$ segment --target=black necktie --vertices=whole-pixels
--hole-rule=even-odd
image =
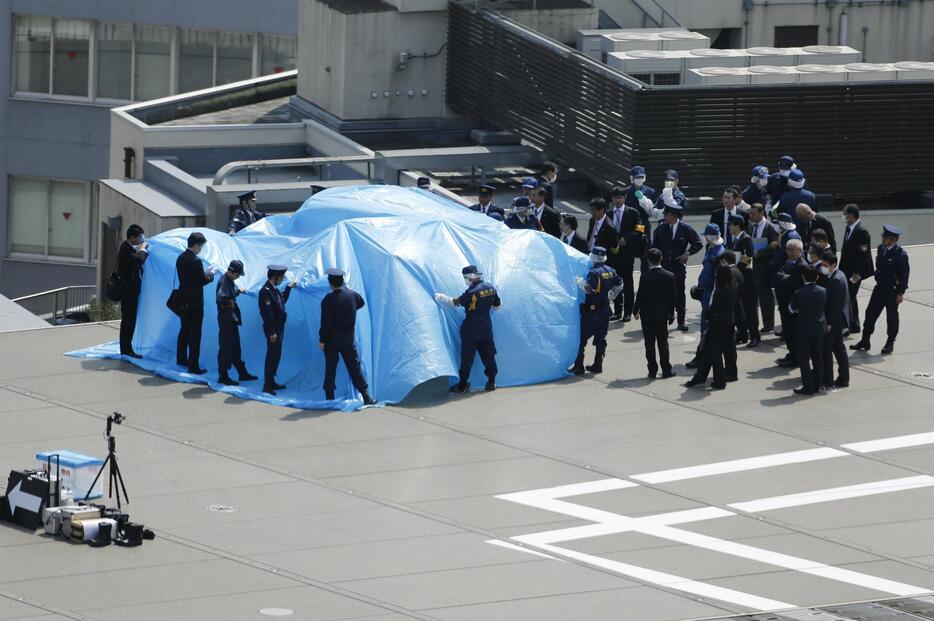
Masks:
[[[851,227],[847,226],[843,242],[846,243],[850,235],[851,231]]]

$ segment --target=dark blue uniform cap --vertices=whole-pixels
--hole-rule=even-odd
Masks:
[[[779,214],[778,218],[779,222],[781,222],[792,223],[793,221],[791,214],[785,213],[784,212]]]
[[[784,155],[779,158],[779,164],[780,168],[784,168],[787,169],[794,165],[795,161],[793,157],[789,155]]]
[[[417,181],[416,183],[417,187],[422,188],[428,186],[430,186],[430,179],[427,177],[418,177]]]
[[[345,277],[345,272],[338,268],[329,268],[325,270],[326,276]]]
[[[250,191],[245,193],[238,196],[238,199],[241,201],[252,199],[255,199],[255,191]]]
[[[666,170],[663,178],[667,181],[673,181],[679,179],[679,175],[677,171],[673,170]]]
[[[646,177],[646,171],[644,167],[636,165],[630,169],[630,177]]]
[[[677,204],[673,206],[665,205],[663,212],[666,213],[672,213],[677,215],[680,217],[683,213],[683,208]]]
[[[537,180],[532,177],[526,177],[522,183],[522,188],[535,188],[539,185]]]
[[[897,227],[890,225],[883,225],[883,231],[882,236],[890,236],[899,237],[902,233],[901,229]]]
[[[267,269],[270,275],[285,275],[287,270],[287,266],[276,264],[271,265],[267,265]]]
[[[469,275],[475,274],[479,275],[482,274],[475,265],[470,265],[462,268],[462,275],[466,276]]]
[[[591,251],[591,254],[599,256],[606,256],[607,252],[605,248],[600,246],[594,246]]]
[[[745,221],[743,217],[737,214],[738,215],[730,215],[728,219],[728,223],[732,225],[740,226],[741,227],[745,226]]]
[[[238,260],[232,260],[228,266],[228,270],[242,275],[244,274],[244,267],[242,262]]]
[[[714,223],[708,223],[704,230],[704,235],[715,235],[720,236],[721,231],[718,225]]]
[[[527,197],[518,197],[514,199],[513,204],[514,207],[527,207],[531,204]]]
[[[479,194],[483,196],[489,195],[493,194],[495,187],[488,185],[480,185],[479,188]]]

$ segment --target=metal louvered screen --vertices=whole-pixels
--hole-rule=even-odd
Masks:
[[[779,155],[794,154],[807,176],[808,187],[819,194],[833,194],[836,200],[907,201],[904,206],[915,206],[921,193],[934,187],[934,81],[907,81],[822,84],[713,86],[657,88],[645,87],[610,68],[495,13],[450,6],[447,99],[452,109],[515,133],[606,188],[628,180],[628,166],[639,163],[648,169],[650,184],[670,167],[679,170],[682,188],[691,196],[719,196],[725,186],[748,183],[753,165],[764,164],[774,169]]]

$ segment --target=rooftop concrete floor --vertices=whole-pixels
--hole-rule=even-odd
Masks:
[[[746,612],[890,598],[934,591],[934,352],[934,275],[925,270],[934,248],[910,248],[913,271],[895,354],[882,358],[878,333],[871,353],[853,355],[852,387],[810,398],[794,397],[797,374],[775,367],[776,340],[740,353],[740,381],[717,393],[681,387],[698,332],[675,333],[671,340],[678,379],[646,381],[640,334],[634,323],[612,325],[607,371],[599,376],[448,398],[444,380],[422,386],[401,405],[350,413],[296,411],[238,400],[203,387],[167,382],[118,361],[81,361],[60,354],[116,338],[118,326],[102,324],[0,334],[0,466],[29,467],[38,451],[65,448],[96,455],[105,453],[105,417],[117,409],[129,418],[116,429],[118,454],[129,493],[131,518],[156,530],[158,538],[138,548],[91,549],[0,524],[0,619],[262,620],[261,609],[289,609],[297,619],[442,620],[677,620],[727,617]],[[800,612],[786,618],[837,619]]]

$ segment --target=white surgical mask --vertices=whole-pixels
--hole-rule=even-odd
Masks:
[[[718,239],[717,236],[711,235],[705,235],[705,240],[710,244],[712,244]]]
[[[668,180],[670,181],[665,181],[665,188],[668,189],[673,189],[675,185],[675,183],[676,182]]]
[[[468,277],[464,276],[464,281],[467,286],[470,286],[472,283],[471,279]]]
[[[754,180],[757,186],[761,188],[761,187],[765,187],[767,184],[768,178],[766,177],[758,177],[754,179]]]
[[[641,188],[645,182],[645,178],[643,177],[636,177],[632,179],[632,181],[633,185],[637,188]]]
[[[774,230],[779,231],[783,230],[782,229],[778,222],[774,222],[770,225],[772,226]]]
[[[790,230],[792,225],[791,223],[781,222],[779,222],[779,225],[782,230]]]
[[[820,268],[820,272],[824,275],[828,275],[831,273],[831,269],[825,266],[821,265]]]

